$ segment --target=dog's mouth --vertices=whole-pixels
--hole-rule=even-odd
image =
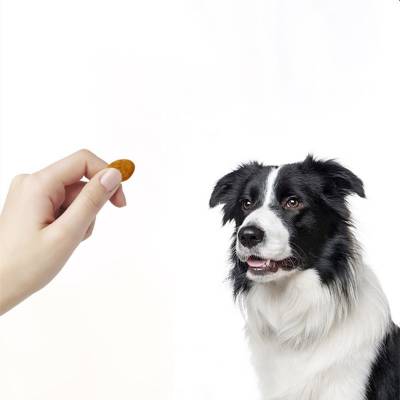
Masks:
[[[297,265],[297,259],[293,257],[290,257],[280,260],[265,259],[251,255],[246,261],[248,266],[248,270],[252,273],[256,275],[263,275],[267,273],[276,273],[280,269],[289,270],[294,269]]]

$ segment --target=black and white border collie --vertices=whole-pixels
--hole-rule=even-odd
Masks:
[[[365,198],[362,180],[334,160],[322,161],[308,155],[305,161],[276,167],[253,162],[241,166],[218,181],[211,196],[210,207],[223,204],[223,223],[235,221],[235,229],[231,249],[232,269],[230,274],[235,297],[240,298],[245,310],[247,335],[254,365],[257,373],[263,400],[400,400],[400,329],[392,322],[387,300],[373,272],[364,262],[352,228],[350,213],[345,198],[352,193]]]

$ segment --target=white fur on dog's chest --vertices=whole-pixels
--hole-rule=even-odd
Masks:
[[[266,345],[249,337],[249,342],[252,353],[253,363],[258,373],[259,382],[263,395],[262,400],[337,400],[341,398],[348,400],[364,400],[365,386],[368,376],[369,368],[373,359],[374,352],[367,348],[362,351],[335,365],[332,359],[332,350],[316,351],[313,355],[309,350],[298,351],[283,347],[277,342]]]
[[[376,283],[374,276],[366,266],[360,283],[356,311],[339,321],[337,316],[344,312],[319,281],[318,276],[314,270],[307,270],[292,276],[286,281],[254,285],[248,294],[246,299],[247,321],[247,333],[253,361],[258,377],[263,396],[261,400],[337,400],[341,398],[348,400],[363,400],[370,369],[376,353],[377,346],[383,335],[389,319],[389,313],[384,297]]]

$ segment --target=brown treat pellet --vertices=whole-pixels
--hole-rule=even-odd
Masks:
[[[119,170],[122,176],[122,181],[125,181],[131,177],[135,169],[135,165],[131,160],[127,159],[121,159],[113,162],[108,165],[109,168],[115,168]]]

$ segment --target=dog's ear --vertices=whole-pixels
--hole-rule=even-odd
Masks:
[[[209,202],[209,206],[212,208],[220,204],[226,204],[230,200],[230,196],[233,190],[234,185],[237,180],[237,169],[236,171],[231,172],[219,179],[214,188],[211,195]]]
[[[353,172],[343,166],[334,160],[318,160],[309,154],[302,164],[307,168],[317,172],[326,179],[327,187],[327,191],[331,194],[338,194],[344,197],[351,194],[356,194],[363,198],[366,198],[362,180],[356,176]]]
[[[237,203],[240,190],[250,176],[263,167],[262,164],[255,162],[241,165],[238,168],[219,179],[213,190],[209,201],[209,205],[211,208],[216,206],[219,204],[223,204],[223,224],[233,219],[233,212]]]

